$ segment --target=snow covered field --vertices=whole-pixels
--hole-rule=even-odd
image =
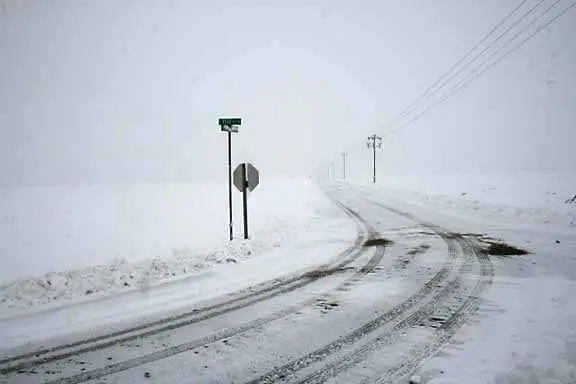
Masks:
[[[396,240],[381,265],[391,281],[377,274],[347,293],[331,294],[341,304],[333,316],[340,316],[341,333],[366,320],[363,316],[342,317],[377,300],[398,300],[416,287],[412,278],[402,282],[403,270],[394,271],[394,254],[402,259],[417,239],[410,240],[406,218],[380,216],[368,202],[375,201],[460,234],[481,234],[527,250],[528,256],[491,256],[494,273],[491,285],[482,294],[478,311],[435,356],[423,362],[415,371],[423,383],[445,384],[460,383],[573,383],[576,376],[576,306],[572,305],[576,290],[576,232],[574,223],[576,205],[560,201],[569,193],[570,174],[554,183],[544,175],[539,183],[534,174],[522,180],[493,177],[488,184],[475,179],[450,186],[421,179],[418,185],[379,185],[340,182],[330,187],[342,201],[356,202],[358,213],[375,224],[379,232]],[[119,211],[109,204],[108,214],[116,213],[113,228],[130,223],[137,228],[140,221],[162,215],[155,236],[144,236],[138,247],[153,249],[154,239],[172,239],[169,226],[204,225],[205,237],[186,239],[186,231],[180,231],[186,251],[178,252],[182,245],[173,241],[165,256],[133,257],[123,261],[101,255],[100,265],[66,269],[67,263],[44,264],[45,271],[32,278],[23,277],[2,287],[1,350],[24,353],[39,342],[44,346],[58,345],[85,334],[102,335],[184,312],[242,290],[249,292],[262,282],[287,279],[328,261],[352,243],[357,235],[357,226],[310,181],[289,181],[270,184],[251,196],[253,239],[236,240],[229,245],[225,239],[225,204],[214,211],[224,223],[217,223],[209,213],[209,203],[181,211],[176,222],[168,220],[194,188],[172,187],[165,200],[158,199],[159,193],[132,192],[132,199],[125,190],[120,196],[140,203]],[[297,347],[281,348],[273,338],[289,330],[283,324],[294,324],[314,332],[314,343],[325,343],[324,338],[339,338],[339,332],[306,328],[320,323],[308,309],[284,318],[280,318],[254,334],[247,330],[243,340],[265,344],[243,350],[247,365],[238,364],[236,368],[281,363],[257,354],[265,346],[289,357],[299,353]],[[391,354],[384,349],[365,361],[371,368],[357,367],[334,377],[334,382],[367,382],[359,380],[393,368],[397,358],[414,361],[403,343],[410,341],[418,349],[434,329],[421,325],[404,330],[411,336],[393,346]],[[221,320],[240,324],[255,313],[262,323],[267,315],[306,298],[311,300],[335,282],[330,279],[313,284],[309,292],[285,294]],[[144,365],[153,372],[164,372],[159,382],[189,375],[190,371],[170,372],[191,355],[176,355]],[[152,353],[153,347],[132,351],[123,346],[107,352],[127,360],[110,366],[126,366],[132,353]],[[194,373],[200,382],[229,376],[221,367]],[[121,381],[136,380],[142,373],[139,365],[109,377]],[[418,272],[421,262],[430,267],[441,254],[424,252],[412,268]],[[75,226],[46,227],[50,233],[71,233]],[[222,324],[207,322],[201,332],[220,332]],[[37,232],[46,225],[47,219],[34,222],[28,215],[28,225],[34,224]],[[189,337],[196,334],[183,329],[171,338]],[[233,352],[218,350],[218,360]],[[32,212],[31,206],[22,204],[20,212]],[[215,193],[202,201],[216,203]],[[90,206],[81,212],[103,212]],[[117,242],[127,250],[131,250],[129,242]],[[231,354],[230,361],[240,361],[237,354]],[[299,344],[298,332],[293,329],[295,343]],[[156,205],[145,203],[154,195]],[[83,225],[78,233],[84,233],[88,225]],[[69,207],[62,199],[60,209]],[[432,249],[442,249],[433,241]],[[103,231],[115,232],[105,225]]]
[[[279,247],[288,249],[296,244],[324,240],[325,210],[336,210],[311,181],[277,180],[264,182],[249,197],[250,240],[242,241],[241,195],[235,190],[235,241],[228,243],[227,185],[214,184],[181,184],[31,187],[0,189],[0,231],[2,235],[0,269],[0,314],[12,313],[19,308],[126,291],[189,275],[218,264],[235,263],[241,260],[260,257]],[[349,225],[345,220],[340,233],[336,228],[333,236],[346,238]]]
[[[417,384],[576,384],[576,107],[576,0],[315,1],[253,2],[224,1],[0,0],[0,383],[255,383],[407,384],[412,374]],[[250,239],[242,240],[241,194],[234,190],[234,241],[229,241],[225,148],[232,165],[247,161],[259,168],[261,183],[249,198]],[[242,119],[234,135],[224,135],[220,118]]]
[[[439,384],[466,383],[488,383],[501,384],[524,383],[548,383],[567,384],[576,382],[576,307],[573,302],[576,294],[576,204],[567,201],[576,193],[576,175],[572,173],[528,172],[524,173],[493,175],[435,175],[427,177],[399,178],[386,180],[392,187],[373,186],[365,182],[361,188],[369,195],[410,212],[417,212],[418,216],[459,232],[477,233],[500,239],[529,251],[529,255],[510,257],[492,257],[496,269],[494,281],[486,296],[477,319],[464,327],[442,352],[421,367],[419,374],[423,382]]]
[[[576,203],[567,203],[576,193],[576,172],[565,171],[523,171],[479,174],[475,173],[443,174],[439,173],[423,174],[380,174],[378,186],[383,186],[389,191],[408,199],[424,202],[451,210],[456,209],[471,216],[482,217],[492,220],[530,221],[535,222],[564,224],[576,227]],[[365,182],[361,185],[371,185]]]

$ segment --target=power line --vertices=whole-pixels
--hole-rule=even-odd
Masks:
[[[488,45],[468,61],[447,79],[441,82],[441,84],[432,91],[425,99],[418,103],[417,107],[418,106],[422,105],[424,101],[430,99],[434,96],[459,75],[477,60],[490,49],[493,47],[503,38],[521,23],[525,19],[536,10],[539,6],[543,4],[546,0],[539,0],[536,4],[529,9],[517,20],[505,30],[501,33]]]
[[[402,119],[425,101],[430,99],[447,85],[452,80],[498,42],[542,4],[546,0],[541,0],[533,6],[478,54],[468,62],[454,74],[453,73],[467,58],[515,14],[528,0],[523,0],[511,11],[461,58],[457,62],[414,101],[410,104],[387,125],[392,130],[386,133],[392,133],[414,122],[434,107],[442,103],[453,96],[524,45],[542,30],[551,25],[576,6],[576,0],[551,19],[537,29],[518,44],[507,51],[486,67],[481,68],[485,63],[494,58],[558,4],[561,0],[557,0],[537,16],[527,25],[522,28],[520,32],[516,34],[477,66],[452,87],[439,99],[432,103],[406,122],[399,124],[399,120]],[[444,80],[452,74],[448,80]]]
[[[417,120],[434,107],[439,105],[454,95],[498,64],[515,51],[519,49],[523,46],[530,40],[544,29],[554,23],[569,11],[576,6],[576,1],[574,1],[562,11],[547,22],[539,27],[519,43],[507,51],[496,60],[476,73],[472,72],[465,78],[456,84],[442,98],[431,104],[407,122],[397,128],[397,130],[410,124]],[[553,7],[558,4],[561,0],[557,0],[552,6],[543,13],[546,13]],[[489,59],[495,57],[497,53],[501,53],[501,50],[489,57]],[[525,30],[515,36],[513,40],[525,31]],[[478,66],[476,69],[480,69]],[[487,60],[483,62],[484,64]]]
[[[540,18],[544,16],[561,2],[563,0],[557,0],[537,17],[528,24],[521,30],[510,39],[506,43],[493,53],[489,56],[483,60],[467,75],[457,83],[451,88],[450,92],[454,89],[459,87],[460,85],[469,81],[478,71],[482,71],[482,67],[491,60],[496,57],[502,52],[513,42],[537,22]],[[539,31],[538,27],[536,31]],[[560,15],[563,13],[561,11]],[[567,8],[570,9],[570,7]]]
[[[438,89],[434,89],[448,77],[467,59],[508,21],[529,1],[527,0],[521,0],[515,8],[513,9],[471,48],[447,71],[416,99],[388,123],[387,128],[392,128],[427,99],[428,99],[437,93]],[[534,9],[546,0],[540,0],[537,4],[520,17],[520,19],[513,24],[513,27],[528,16]],[[506,31],[496,38],[488,47],[490,47],[502,38],[503,35],[508,32],[511,28],[508,28]],[[462,68],[465,68],[475,61],[475,59],[487,50],[485,49]],[[440,89],[448,82],[460,73],[462,69],[460,69],[456,74],[452,75],[448,81],[444,82]]]
[[[415,109],[427,95],[437,88],[438,85],[453,72],[479,47],[486,41],[503,25],[529,0],[523,0],[511,11],[479,41],[470,49],[447,71],[429,87],[415,100],[411,103],[401,112],[395,117],[391,121],[388,125],[389,127],[394,125],[395,123],[403,118]],[[543,1],[541,0],[539,4]]]

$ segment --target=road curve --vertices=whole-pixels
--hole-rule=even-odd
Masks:
[[[267,383],[277,382],[312,383],[331,382],[354,383],[401,383],[424,361],[436,353],[476,311],[484,291],[492,282],[493,269],[489,259],[472,240],[350,190],[326,187],[325,192],[358,226],[357,240],[328,263],[300,274],[260,284],[256,290],[238,292],[232,297],[203,308],[196,308],[184,314],[129,328],[111,334],[84,338],[68,344],[30,351],[24,354],[4,357],[0,361],[0,382],[82,383],[87,382],[140,382],[145,378],[154,382],[188,382],[203,383],[226,382]],[[365,240],[386,237],[391,243],[382,242],[373,247],[364,247]]]

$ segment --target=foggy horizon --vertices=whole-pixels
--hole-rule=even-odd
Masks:
[[[242,117],[240,132],[233,137],[234,162],[251,161],[268,177],[307,177],[332,162],[338,164],[340,152],[348,151],[354,174],[365,179],[369,172],[370,154],[365,145],[366,136],[375,132],[384,138],[383,150],[378,153],[379,169],[383,174],[433,172],[513,172],[519,170],[576,170],[572,154],[576,133],[576,112],[572,106],[576,90],[576,47],[570,40],[576,33],[576,12],[570,12],[463,90],[398,132],[388,133],[385,127],[402,109],[421,94],[518,4],[516,0],[460,2],[456,0],[388,2],[303,1],[270,3],[261,1],[200,3],[183,1],[127,2],[1,1],[0,13],[0,146],[1,156],[0,182],[1,186],[151,182],[220,182],[226,178],[226,138],[217,125],[218,117]],[[528,1],[523,11],[537,3]]]

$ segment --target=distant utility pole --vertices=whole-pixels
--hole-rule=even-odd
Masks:
[[[341,153],[343,164],[343,179],[346,180],[346,160],[347,154],[348,153],[345,152]]]
[[[373,183],[376,183],[376,149],[378,148],[382,148],[382,137],[378,136],[375,134],[373,135],[368,137],[367,142],[367,146],[368,148],[373,150]]]
[[[219,118],[219,124],[222,132],[227,132],[228,140],[228,171],[229,213],[229,238],[231,242],[233,239],[233,222],[232,199],[232,140],[231,142],[232,133],[238,133],[238,126],[241,125],[241,118]]]

